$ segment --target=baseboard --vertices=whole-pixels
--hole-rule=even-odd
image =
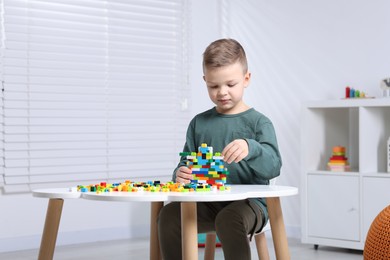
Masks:
[[[149,227],[133,227],[129,228],[117,227],[117,228],[86,230],[82,231],[64,232],[59,232],[56,244],[56,246],[62,246],[67,245],[87,243],[91,243],[101,241],[119,240],[126,239],[131,239],[145,237],[149,237]],[[41,238],[40,234],[35,236],[30,236],[16,237],[0,239],[0,253],[24,250],[38,249],[41,242]]]
[[[286,230],[287,236],[288,238],[292,238],[301,239],[301,227],[299,226],[286,226]]]
[[[301,239],[301,230],[299,226],[286,226],[286,233],[288,238]],[[268,232],[265,232],[267,238],[268,238],[272,239],[272,235],[270,231],[266,231]]]

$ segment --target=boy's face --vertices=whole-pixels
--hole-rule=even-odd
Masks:
[[[217,112],[224,114],[235,114],[243,112],[248,109],[247,105],[242,101],[244,90],[249,84],[250,80],[250,72],[244,73],[242,66],[239,62],[218,68],[206,69],[204,71],[204,79],[206,83],[208,91],[209,96],[211,100],[216,106]]]

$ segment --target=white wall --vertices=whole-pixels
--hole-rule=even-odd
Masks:
[[[275,126],[284,163],[282,174],[278,184],[300,186],[300,149],[299,145],[300,119],[300,105],[302,101],[310,99],[338,99],[343,97],[345,85],[349,85],[374,96],[380,96],[379,81],[386,77],[390,77],[390,35],[389,2],[385,0],[365,1],[361,0],[327,1],[317,1],[301,0],[296,1],[280,0],[272,1],[260,0],[234,1],[224,1],[233,5],[228,10],[230,27],[228,36],[238,39],[246,49],[252,74],[252,82],[246,93],[246,102],[271,118]],[[65,200],[58,244],[65,244],[99,240],[148,236],[149,232],[149,205],[142,203],[112,203],[70,200]],[[39,246],[47,204],[47,199],[32,198],[30,194],[1,195],[0,194],[0,252]],[[201,61],[204,48],[212,41],[223,36],[219,19],[221,1],[192,0],[191,29],[191,49],[190,78],[192,93],[190,108],[194,115],[211,107],[202,77]],[[288,236],[299,236],[300,216],[300,203],[299,196],[281,199]]]
[[[203,78],[202,63],[203,53],[206,47],[213,41],[222,37],[222,34],[220,26],[220,22],[219,1],[197,0],[193,0],[191,3],[191,29],[189,43],[190,41],[190,73],[191,99],[191,107],[192,115],[194,116],[198,113],[206,110],[213,106],[213,103],[209,99]]]
[[[300,107],[303,100],[339,99],[344,97],[345,87],[349,85],[372,96],[380,97],[382,93],[379,88],[379,81],[390,76],[390,36],[389,1],[384,0],[366,1],[362,0],[320,1],[300,0],[296,1],[280,0],[273,1],[261,0],[240,1],[226,0],[220,2],[227,14],[226,24],[229,25],[225,36],[239,40],[246,50],[252,75],[252,82],[245,95],[246,102],[270,117],[275,126],[283,159],[282,173],[277,183],[284,185],[300,186]],[[201,59],[193,59],[192,65],[199,68],[192,68],[193,97],[193,114],[203,111],[211,106],[205,87],[201,79]],[[288,236],[300,236],[300,196],[282,198],[282,204]],[[199,20],[194,22],[201,27],[194,26],[194,34],[199,36],[194,42],[193,54],[196,58],[200,57],[207,44],[211,42],[215,25],[206,23],[206,15],[200,13]],[[204,12],[205,8],[200,6],[198,12]],[[219,11],[215,10],[214,16],[218,17]],[[220,24],[217,29],[226,27]],[[216,38],[223,34],[215,33]]]

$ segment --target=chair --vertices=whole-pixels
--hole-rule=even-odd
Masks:
[[[265,233],[265,231],[270,230],[270,227],[269,220],[260,233],[257,233],[254,235],[256,247],[259,259],[260,260],[269,260],[270,258],[268,250],[266,238]],[[212,233],[207,233],[206,237],[205,246],[204,260],[214,260],[215,253],[216,233],[214,232],[210,232]],[[269,185],[275,185],[277,177],[271,180]]]

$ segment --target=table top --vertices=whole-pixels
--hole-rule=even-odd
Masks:
[[[298,189],[295,187],[286,186],[252,185],[231,185],[231,190],[227,191],[205,192],[184,193],[172,192],[169,196],[169,201],[193,202],[196,201],[200,202],[205,201],[225,201],[240,200],[250,198],[280,197],[285,196],[290,196],[294,195],[298,193]]]
[[[49,198],[60,198],[64,199],[73,198],[79,198],[81,197],[81,193],[79,192],[72,192],[68,189],[70,188],[49,188],[45,189],[37,189],[32,191],[32,193],[34,197]]]
[[[142,192],[109,192],[105,193],[87,192],[73,192],[65,188],[56,188],[33,190],[33,197],[50,198],[60,198],[64,199],[73,198],[82,198],[90,200],[111,201],[150,201],[148,202],[159,201],[197,202],[206,201],[228,201],[245,199],[250,198],[258,198],[291,196],[298,194],[298,188],[289,186],[269,185],[251,185],[231,185],[231,190],[227,191],[194,192],[150,192],[146,191]]]

